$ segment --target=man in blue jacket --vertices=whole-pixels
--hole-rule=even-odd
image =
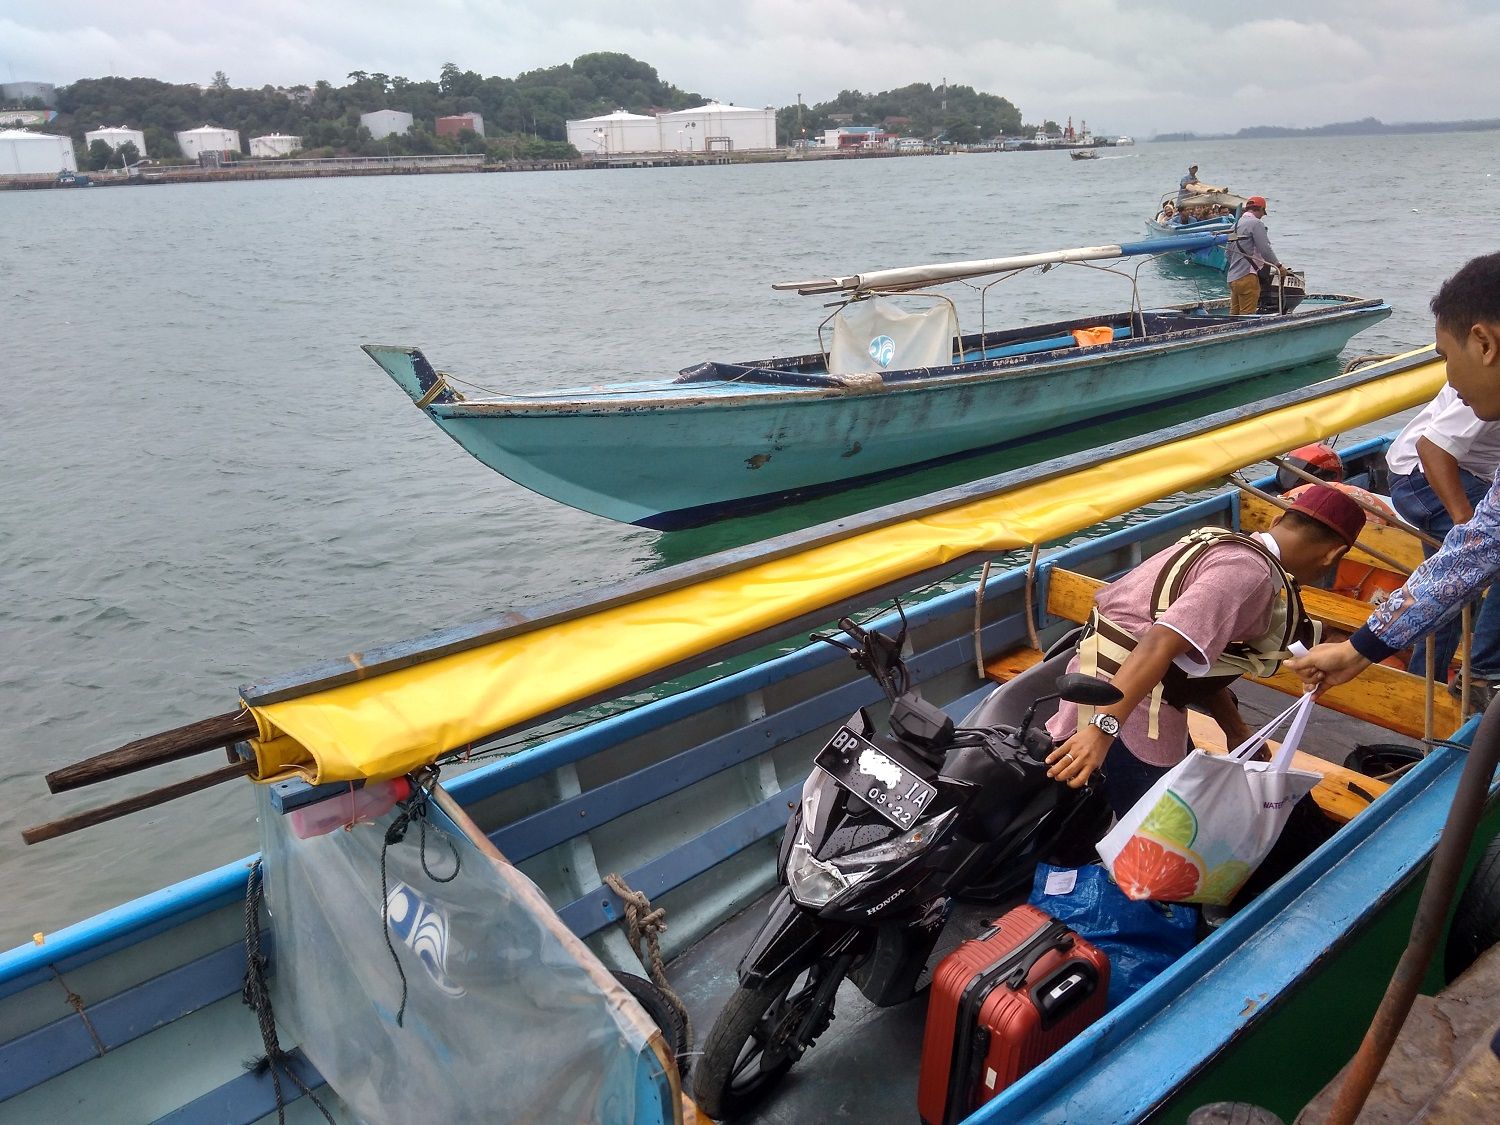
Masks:
[[[1319,645],[1290,665],[1305,682],[1331,687],[1351,680],[1373,662],[1380,661],[1433,632],[1481,592],[1500,571],[1500,478],[1499,474],[1467,520],[1450,530],[1440,550],[1416,569],[1405,583],[1345,642]],[[1447,381],[1480,420],[1500,421],[1500,252],[1473,259],[1443,285],[1430,305],[1435,316],[1438,355],[1445,360]]]

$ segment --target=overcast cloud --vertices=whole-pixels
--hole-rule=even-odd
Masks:
[[[654,65],[665,80],[729,103],[775,106],[827,100],[846,87],[872,92],[918,82],[951,81],[1008,97],[1030,122],[1085,118],[1096,132],[1226,131],[1253,124],[1313,125],[1374,115],[1388,122],[1500,117],[1500,0],[1266,0],[1253,6],[1149,0],[1066,0],[985,3],[981,0],[731,0],[722,4],[577,0],[432,0],[421,5],[393,0],[211,0],[197,4],[174,0],[7,0],[0,12],[0,77],[63,83],[111,74],[205,83],[221,68],[238,87],[341,81],[353,69],[434,80],[443,62],[502,77],[568,61],[588,51],[621,51]]]

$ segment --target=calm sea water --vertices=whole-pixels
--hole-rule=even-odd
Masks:
[[[1385,296],[1396,315],[1357,338],[1350,352],[1391,352],[1431,340],[1426,304],[1437,284],[1471,254],[1496,249],[1477,217],[1495,215],[1500,171],[1494,135],[1143,145],[1088,163],[1037,153],[596,173],[439,176],[0,194],[0,322],[8,358],[0,450],[0,751],[11,827],[0,834],[0,949],[254,850],[255,836],[246,786],[236,784],[32,849],[21,846],[18,828],[131,792],[129,782],[51,799],[41,779],[51,769],[135,737],[233,708],[237,686],[324,657],[590,587],[979,473],[954,469],[715,528],[665,535],[615,524],[538,498],[485,469],[439,433],[356,347],[362,342],[419,343],[439,365],[496,390],[523,390],[663,373],[706,358],[741,359],[814,348],[820,304],[769,290],[770,281],[824,273],[1130,240],[1191,159],[1207,179],[1269,196],[1273,245],[1318,290]],[[1124,307],[1129,281],[1088,269],[1068,268],[1007,282],[991,292],[990,326]],[[1138,279],[1148,304],[1221,294],[1208,276],[1144,266]],[[961,305],[964,328],[977,327],[977,302]]]

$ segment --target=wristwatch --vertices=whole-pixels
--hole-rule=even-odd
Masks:
[[[1097,711],[1090,719],[1088,725],[1098,728],[1107,735],[1113,737],[1117,736],[1120,728],[1120,720],[1114,716]]]

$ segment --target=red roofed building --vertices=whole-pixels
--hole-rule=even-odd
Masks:
[[[471,130],[480,136],[484,136],[484,125],[482,117],[479,113],[470,112],[448,116],[440,116],[435,119],[435,131],[438,136],[448,136],[457,137],[462,130],[467,129]]]

